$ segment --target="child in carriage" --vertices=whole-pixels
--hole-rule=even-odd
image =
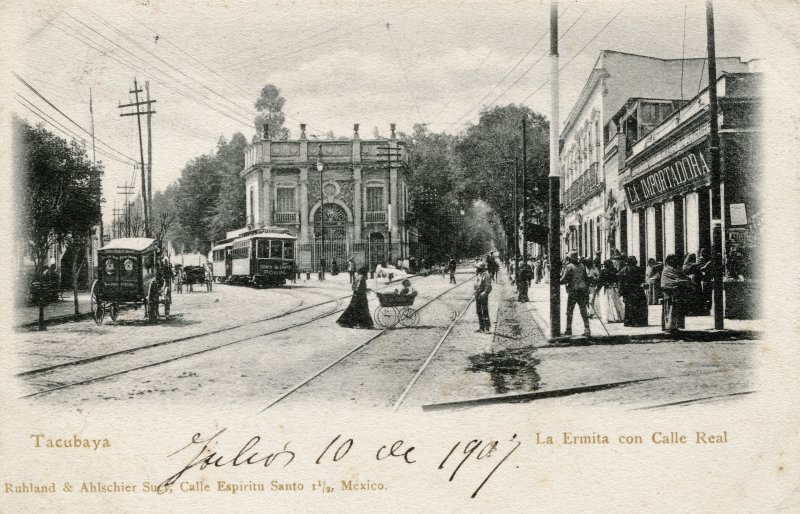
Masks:
[[[413,296],[417,294],[416,290],[414,290],[409,279],[404,279],[401,283],[403,287],[398,294],[404,296]],[[397,290],[394,291],[397,293]]]

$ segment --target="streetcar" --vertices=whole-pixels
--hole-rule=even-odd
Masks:
[[[171,275],[169,262],[162,259],[158,241],[153,238],[117,238],[98,250],[99,273],[91,288],[90,299],[91,311],[96,324],[102,324],[106,311],[110,316],[115,322],[121,306],[137,308],[144,306],[145,318],[152,323],[158,319],[160,305],[164,305],[164,314],[169,315],[171,300]]]
[[[234,283],[251,284],[260,287],[282,285],[290,278],[295,271],[296,238],[283,229],[271,229],[252,233],[247,233],[237,238],[232,243],[231,254],[231,274],[230,281]]]
[[[222,283],[229,281],[232,276],[232,250],[233,246],[232,241],[236,238],[232,238],[217,243],[212,249],[212,257],[213,267],[212,272],[214,281]]]

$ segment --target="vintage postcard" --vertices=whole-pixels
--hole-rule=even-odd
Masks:
[[[36,0],[2,3],[2,234],[4,263],[0,503],[2,512],[794,512],[800,510],[798,383],[798,148],[800,144],[800,3],[792,0],[282,1]]]

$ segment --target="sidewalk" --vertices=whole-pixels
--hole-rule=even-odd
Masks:
[[[64,291],[63,300],[60,299],[49,303],[44,306],[44,316],[46,324],[58,323],[70,321],[74,320],[74,301],[72,291]],[[38,305],[22,304],[14,308],[14,325],[23,328],[35,327],[38,322]],[[78,298],[81,319],[91,315],[90,304],[90,293],[87,291],[78,291]]]
[[[677,334],[668,334],[661,331],[661,305],[649,305],[648,327],[626,327],[622,322],[610,323],[601,323],[597,316],[590,317],[591,338],[580,337],[584,327],[578,308],[574,307],[573,320],[573,336],[560,336],[553,338],[550,331],[550,310],[549,283],[542,282],[538,284],[532,283],[529,289],[529,302],[524,304],[545,336],[545,342],[536,344],[540,346],[564,344],[612,344],[620,342],[663,340],[714,340],[738,338],[752,339],[764,330],[764,320],[748,320],[724,319],[724,331],[715,331],[713,316],[700,316],[686,317],[686,329]],[[566,329],[566,309],[567,295],[565,289],[561,286],[560,302],[561,306],[561,333]]]

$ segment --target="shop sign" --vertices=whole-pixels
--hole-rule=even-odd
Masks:
[[[710,169],[708,165],[701,146],[696,146],[678,157],[670,160],[662,165],[634,178],[624,186],[627,199],[630,206],[635,208],[656,198],[667,197],[674,193],[678,193],[686,190],[686,188],[701,182],[710,176]]]

